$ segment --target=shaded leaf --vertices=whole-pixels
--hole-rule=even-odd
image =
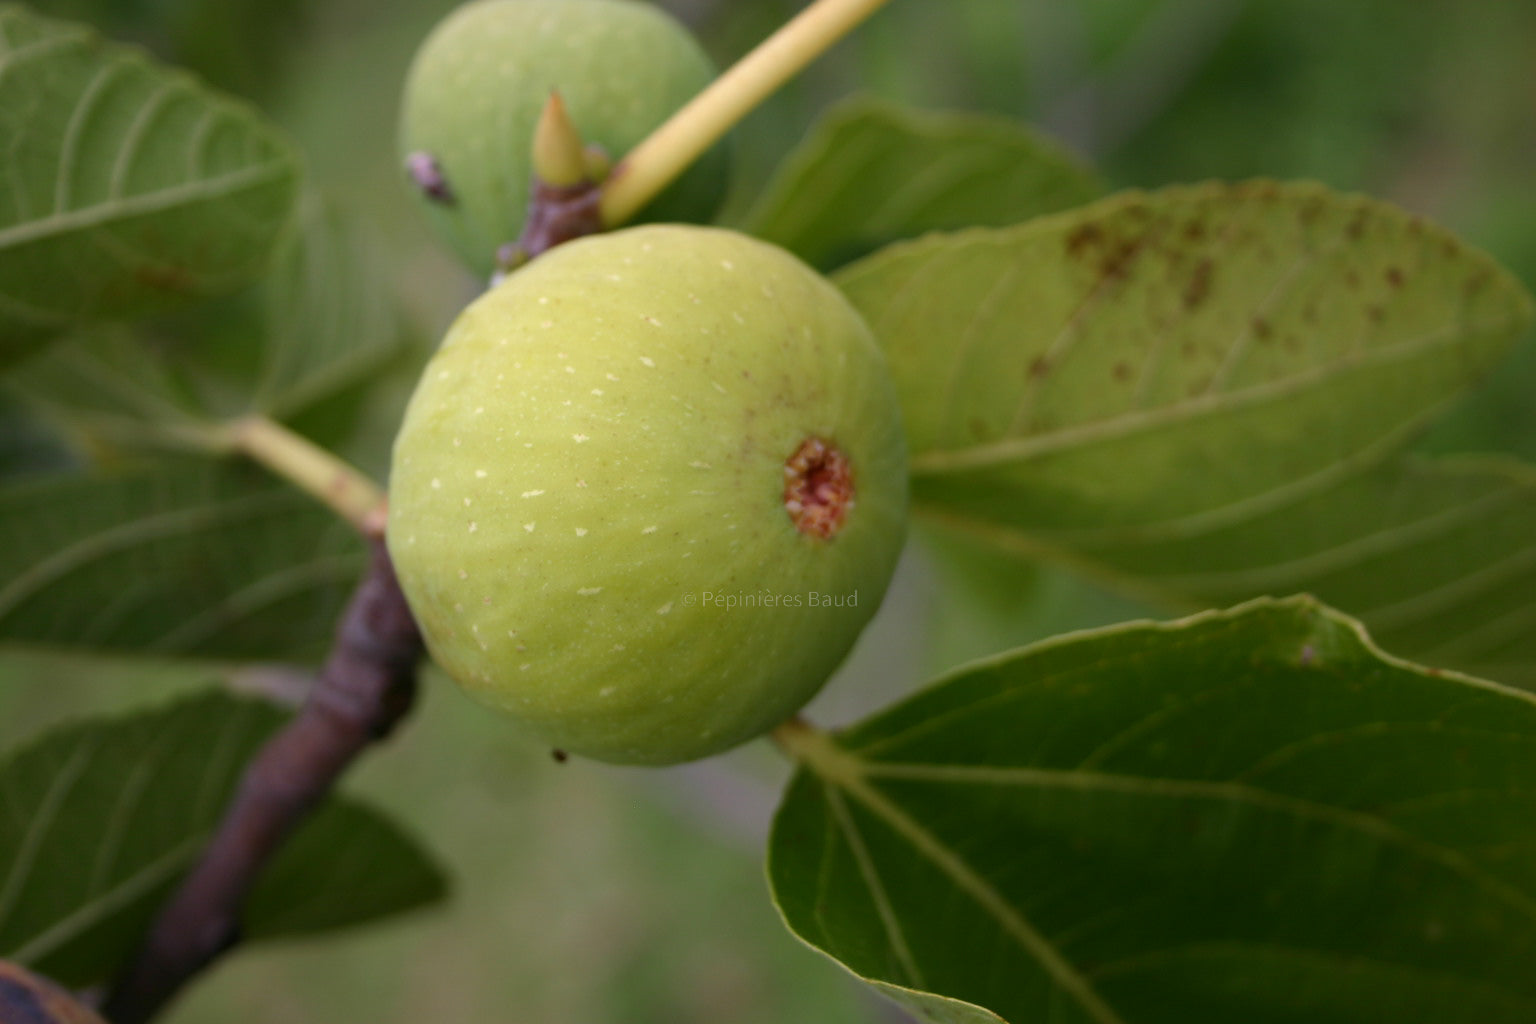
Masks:
[[[84,323],[162,308],[233,289],[262,272],[293,203],[299,171],[296,153],[262,117],[245,105],[212,92],[183,73],[162,67],[137,50],[107,43],[86,27],[40,17],[17,5],[0,6],[0,147],[7,155],[0,204],[0,364],[10,362],[53,334]]]
[[[1104,191],[1094,173],[1055,143],[1013,120],[968,113],[934,113],[915,110],[862,96],[833,107],[785,159],[748,218],[747,230],[823,268],[838,265],[890,242],[931,231],[980,225],[1003,226],[1086,203]]]
[[[1425,460],[1404,457],[1228,524],[1217,524],[1190,536],[1084,539],[1074,552],[1080,568],[1164,607],[1193,610],[1226,605],[1258,595],[1308,591],[1362,619],[1384,646],[1427,664],[1460,669],[1521,686],[1536,687],[1536,468],[1503,459]],[[1017,539],[1006,531],[985,535],[989,547],[1006,550]],[[966,536],[977,537],[967,522],[959,527]]]
[[[366,564],[362,544],[348,527],[310,499],[250,464],[201,463],[150,468],[115,476],[47,478],[0,487],[0,640],[107,650],[128,650],[238,658],[306,660],[326,649],[340,608]]]
[[[271,862],[252,896],[252,904],[242,925],[245,938],[256,940],[312,934],[364,923],[405,910],[441,901],[447,895],[447,883],[439,867],[421,846],[403,835],[399,827],[376,810],[355,801],[334,800],[306,823]]]
[[[98,327],[61,341],[9,377],[11,391],[76,436],[81,444],[96,449],[142,445],[216,449],[221,439],[217,424],[247,413],[284,417],[361,382],[401,350],[402,338],[374,239],[337,211],[313,197],[279,247],[271,274],[256,290],[178,321]]]
[[[999,546],[990,539],[980,539],[967,532],[947,530],[932,522],[921,522],[914,527],[914,540],[933,562],[932,607],[927,619],[927,674],[936,674],[975,659],[1075,630],[1102,626],[1146,617],[1157,609],[1103,588],[1084,575],[1050,563],[1000,556]]]
[[[0,795],[7,813],[0,815],[0,954],[73,986],[100,982],[122,963],[179,877],[193,864],[218,821],[247,760],[285,718],[273,707],[213,690],[151,711],[79,721],[51,731],[0,760]],[[249,914],[253,939],[325,930],[417,907],[442,896],[442,878],[423,853],[395,827],[360,805],[335,799],[316,812],[258,886]],[[366,837],[366,845],[342,836]]]
[[[1259,602],[1170,624],[1132,624],[1058,639],[977,663],[837,738],[807,733],[792,741],[803,761],[773,827],[768,871],[782,914],[796,934],[932,1020],[1168,1024],[1196,1021],[1309,1024],[1390,1020],[1414,1024],[1518,1024],[1536,1014],[1536,797],[1536,700],[1519,691],[1416,667],[1381,654],[1353,622],[1306,599]]]
[[[1014,554],[1060,560],[1126,593],[1173,607],[1207,607],[1260,594],[1310,589],[1387,629],[1406,626],[1406,651],[1433,657],[1477,616],[1527,615],[1530,591],[1512,571],[1505,587],[1491,587],[1465,617],[1433,614],[1394,623],[1378,611],[1488,567],[1498,548],[1445,543],[1427,563],[1403,534],[1364,539],[1418,518],[1453,515],[1430,483],[1405,483],[1407,470],[1376,468],[1501,357],[1530,321],[1530,299],[1510,274],[1444,232],[1387,205],[1314,186],[1258,183],[1126,195],[1010,230],[963,232],[890,248],[840,273],[839,282],[876,328],[897,376],[911,448],[915,507],[927,519]],[[1491,669],[1508,652],[1480,647],[1454,663]],[[1329,575],[1352,558],[1359,565],[1350,585]],[[1459,533],[1467,538],[1486,524],[1473,513]],[[1395,537],[1398,557],[1373,561]]]

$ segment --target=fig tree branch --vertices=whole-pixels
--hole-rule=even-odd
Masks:
[[[889,0],[817,0],[741,59],[627,154],[602,186],[601,221],[610,228],[625,223],[757,105],[885,4]]]
[[[382,537],[373,535],[371,569],[356,590],[340,622],[334,645],[308,699],[296,716],[268,741],[248,766],[236,792],[201,859],[162,910],[138,952],[106,1000],[103,1013],[116,1024],[139,1024],[152,1018],[193,977],[239,941],[242,908],[261,871],[281,845],[329,792],[336,778],[368,747],[388,735],[410,708],[415,694],[417,665],[423,653],[422,640],[398,586]]]

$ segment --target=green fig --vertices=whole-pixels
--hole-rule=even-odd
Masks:
[[[457,319],[421,378],[395,442],[387,537],[401,585],[436,661],[472,695],[507,712],[533,735],[561,750],[618,763],[668,764],[705,757],[764,733],[799,709],[834,671],[880,603],[903,542],[908,504],[905,451],[895,391],[881,353],[860,316],[830,283],[782,249],[734,232],[705,227],[649,226],[580,239],[546,253],[474,302]]]
[[[553,90],[558,92],[584,142],[594,147],[594,169],[619,159],[714,78],[714,66],[686,29],[662,10],[634,0],[475,0],[456,9],[429,34],[413,60],[405,87],[400,130],[401,155],[434,224],[468,266],[484,276],[496,267],[498,250],[521,234],[531,193],[532,142],[539,117]],[[727,187],[726,149],[717,146],[644,210],[641,219],[703,222],[713,218]]]

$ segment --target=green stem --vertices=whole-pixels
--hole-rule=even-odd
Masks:
[[[610,228],[628,221],[678,175],[764,99],[885,4],[889,0],[817,0],[734,65],[638,145],[621,161],[604,186],[601,207],[603,224]]]
[[[378,485],[340,458],[265,416],[251,415],[230,424],[230,437],[235,448],[328,506],[365,536],[375,538],[383,536],[387,496]]]
[[[824,776],[829,774],[826,769],[854,759],[837,746],[830,733],[816,726],[800,715],[795,715],[770,731],[769,737],[788,758]]]

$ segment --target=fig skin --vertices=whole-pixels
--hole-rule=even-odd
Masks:
[[[672,764],[721,752],[765,732],[797,711],[837,668],[880,603],[904,540],[907,506],[906,456],[895,392],[882,356],[863,320],[832,285],[784,250],[724,229],[652,225],[580,239],[548,252],[472,303],[452,325],[411,400],[394,448],[388,542],[404,592],[436,662],[474,697],[506,711],[532,735],[561,750],[615,763]],[[854,493],[832,530],[802,529],[785,500],[808,490],[786,479],[786,463],[835,447]]]
[[[663,10],[635,0],[474,0],[455,9],[424,39],[406,78],[399,135],[401,156],[418,180],[416,191],[436,229],[473,271],[485,277],[495,268],[497,249],[519,238],[532,192],[531,150],[535,127],[551,90],[558,90],[571,118],[586,143],[596,145],[617,161],[713,79],[715,67],[686,29]],[[729,162],[726,147],[717,145],[641,213],[640,220],[708,221],[714,216],[726,191]],[[419,166],[431,169],[425,181],[414,173]]]

